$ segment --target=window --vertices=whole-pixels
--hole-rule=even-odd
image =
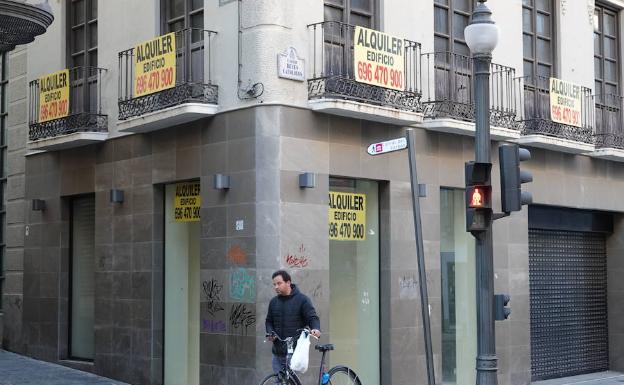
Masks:
[[[163,23],[162,28],[163,34],[179,31],[188,28],[196,28],[200,30],[204,28],[204,15],[203,10],[204,4],[204,0],[163,0],[161,4],[161,8],[163,12]]]
[[[323,28],[325,50],[324,55],[325,74],[337,74],[350,78],[354,78],[353,57],[353,40],[354,28],[351,26],[360,26],[374,29],[376,24],[374,12],[377,6],[377,0],[326,0],[324,10],[324,21],[326,22]]]
[[[598,4],[597,3],[594,14],[594,51],[595,85],[595,95],[599,97],[607,95],[619,95],[619,48],[618,29],[619,31],[617,12]]]
[[[94,356],[94,289],[95,275],[94,271],[95,263],[95,200],[93,195],[73,198],[71,208],[71,249],[70,272],[70,331],[69,335],[70,357],[87,360],[93,360]]]
[[[4,275],[4,259],[6,248],[5,244],[6,224],[6,200],[7,170],[7,127],[8,105],[7,89],[8,87],[8,53],[0,53],[0,153],[0,185],[0,268],[0,312],[2,309],[2,291]]]
[[[550,78],[554,73],[554,21],[552,11],[555,9],[552,0],[523,0],[523,4],[522,8],[523,14],[523,70],[526,81],[531,84],[536,84],[535,80],[539,77]]]
[[[97,21],[97,0],[71,0],[68,18],[69,49],[67,61],[69,68],[88,66],[97,67],[98,62],[97,57],[98,30]]]
[[[434,7],[434,48],[436,52],[451,52],[467,56],[471,56],[469,50],[464,38],[464,29],[469,23],[474,5],[474,0],[435,0]]]
[[[376,26],[375,20],[376,0],[325,0],[324,15],[324,21],[335,21],[374,29]]]
[[[67,63],[70,70],[70,114],[97,111],[97,73],[95,69],[98,65],[97,51],[98,39],[97,12],[97,0],[71,0],[68,9],[68,54]]]
[[[204,31],[204,0],[164,0],[160,3],[163,17],[162,22],[162,30],[163,34],[176,32],[177,65],[176,82],[182,81],[189,82],[203,82],[204,74],[204,40],[208,38]],[[179,32],[190,28],[192,30],[185,32]],[[190,37],[190,44],[187,43]],[[186,59],[190,56],[190,60]]]
[[[474,239],[465,229],[465,198],[463,190],[442,188],[440,192],[440,238],[441,282],[442,349],[442,383],[452,385],[474,384],[476,377],[474,366],[474,359],[477,353],[477,327],[475,295],[476,289],[476,265]]]
[[[376,181],[330,177],[329,184],[330,194],[336,202],[341,196],[343,200],[359,198],[362,203],[359,210],[351,211],[358,216],[359,227],[354,222],[331,223],[336,227],[329,227],[329,296],[330,304],[328,333],[338,344],[339,348],[330,354],[330,366],[341,364],[352,368],[361,380],[362,384],[379,385],[381,372],[380,335],[380,269],[379,218],[379,187]],[[404,281],[414,282],[413,277],[406,275]],[[336,209],[337,205],[330,203],[329,209]],[[353,236],[358,228],[360,236]]]
[[[619,85],[619,70],[620,66],[619,53],[619,36],[618,13],[614,10],[597,3],[594,12],[594,43],[595,101],[596,144],[601,146],[609,143],[613,134],[621,132],[622,112]]]

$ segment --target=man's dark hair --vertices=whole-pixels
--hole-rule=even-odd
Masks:
[[[281,276],[285,283],[286,282],[292,281],[291,278],[290,274],[287,271],[283,270],[277,270],[279,271],[275,271],[272,275],[272,279],[273,279],[277,276]]]

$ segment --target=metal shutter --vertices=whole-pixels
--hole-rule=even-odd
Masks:
[[[531,318],[531,367],[533,380],[562,377],[585,373],[608,370],[607,283],[605,234],[598,233],[529,229],[530,310]]]

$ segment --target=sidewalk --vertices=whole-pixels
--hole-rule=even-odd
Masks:
[[[622,373],[610,371],[601,372],[588,374],[569,377],[532,382],[532,385],[620,385],[624,384],[624,374]]]
[[[36,360],[9,352],[0,349],[0,385],[92,385],[127,385],[127,384],[73,369],[58,365]]]

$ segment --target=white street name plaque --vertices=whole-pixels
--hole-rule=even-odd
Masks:
[[[394,139],[388,141],[380,142],[369,145],[367,151],[369,155],[376,155],[395,151],[402,150],[407,148],[407,141],[405,137]]]

